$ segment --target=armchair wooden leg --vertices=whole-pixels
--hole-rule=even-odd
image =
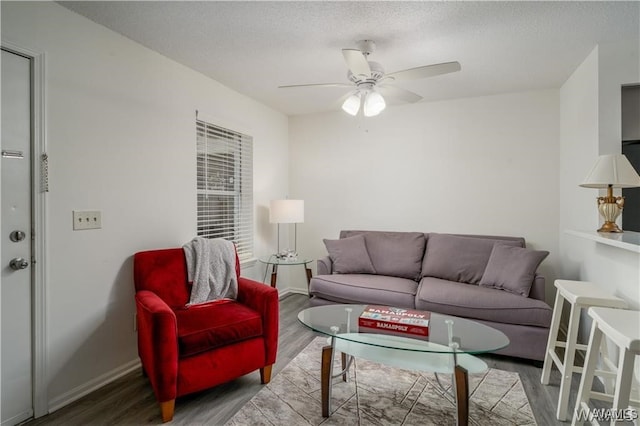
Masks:
[[[170,422],[173,418],[175,406],[175,399],[170,401],[160,402],[160,404],[161,414],[163,423]]]
[[[271,377],[272,367],[274,365],[269,365],[260,369],[261,382],[262,384],[266,384],[270,382]]]

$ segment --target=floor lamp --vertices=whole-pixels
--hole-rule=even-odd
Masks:
[[[297,223],[304,223],[304,200],[297,200],[285,199],[283,200],[272,200],[270,203],[270,223],[277,223],[278,227],[277,232],[277,252],[276,256],[279,258],[286,257],[297,257]],[[286,249],[282,252],[280,250],[280,224],[289,224],[294,223],[294,250]]]

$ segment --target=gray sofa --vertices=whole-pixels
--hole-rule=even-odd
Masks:
[[[549,253],[526,249],[524,238],[510,237],[407,232],[362,231],[341,231],[339,240],[324,240],[330,255],[318,260],[316,276],[311,279],[309,289],[312,305],[339,303],[375,304],[418,309],[472,319],[502,331],[510,338],[510,345],[495,353],[540,361],[544,358],[552,312],[551,307],[545,303],[545,279],[536,273],[537,266]]]

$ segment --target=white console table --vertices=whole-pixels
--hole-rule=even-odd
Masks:
[[[622,233],[601,233],[594,231],[566,230],[565,232],[570,235],[594,241],[603,244],[616,247],[633,252],[640,253],[640,233],[631,231],[626,231]]]

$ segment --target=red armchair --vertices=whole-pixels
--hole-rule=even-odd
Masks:
[[[259,369],[262,383],[268,383],[276,356],[278,336],[279,305],[277,290],[261,283],[241,277],[239,263],[236,257],[236,271],[238,278],[238,296],[236,301],[222,300],[187,307],[192,284],[187,281],[186,262],[182,248],[167,249],[139,252],[134,255],[134,280],[136,292],[135,296],[138,322],[138,351],[144,372],[148,376],[161,409],[163,423],[172,420],[177,397],[218,385]]]

